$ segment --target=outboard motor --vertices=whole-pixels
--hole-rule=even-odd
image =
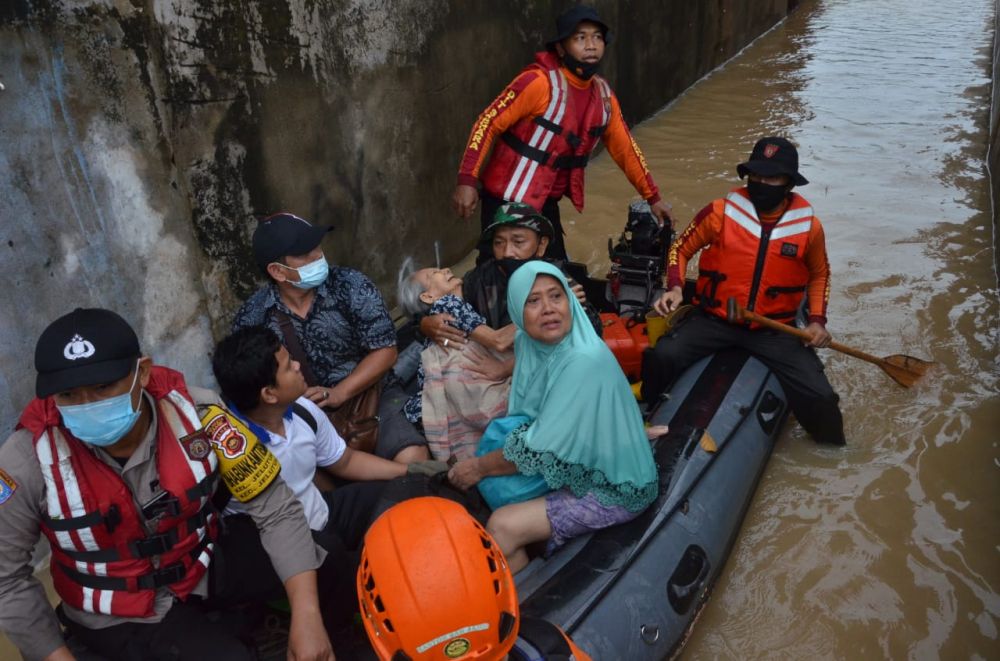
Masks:
[[[609,299],[620,314],[632,311],[642,315],[651,305],[655,294],[661,287],[665,268],[667,252],[673,239],[673,233],[668,223],[661,226],[645,200],[630,203],[626,226],[615,245],[609,237],[608,244],[611,267],[609,275]]]

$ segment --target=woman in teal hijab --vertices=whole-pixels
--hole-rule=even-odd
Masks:
[[[515,365],[507,416],[497,423],[517,417],[523,422],[507,435],[503,448],[456,464],[448,474],[453,484],[467,489],[487,477],[516,474],[541,476],[551,491],[544,496],[497,508],[486,525],[503,550],[513,571],[517,571],[529,562],[523,547],[537,541],[548,540],[548,553],[577,535],[634,519],[657,497],[657,472],[642,419],[628,383],[612,353],[594,331],[561,271],[547,262],[532,261],[520,267],[510,278],[508,289],[508,311],[518,330],[514,339]]]

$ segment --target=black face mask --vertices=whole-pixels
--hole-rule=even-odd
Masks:
[[[752,203],[759,214],[766,213],[775,209],[781,204],[790,190],[789,185],[774,186],[751,180],[747,184],[748,194]]]
[[[501,258],[496,260],[496,261],[503,272],[509,277],[519,268],[531,259]]]
[[[578,60],[565,51],[562,57],[562,64],[575,75],[584,80],[588,80],[596,74],[600,65],[600,61],[593,63],[587,63]]]

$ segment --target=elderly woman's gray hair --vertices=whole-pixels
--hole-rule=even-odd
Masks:
[[[415,275],[419,269],[412,258],[407,257],[400,268],[397,280],[397,297],[398,303],[406,314],[412,318],[427,313],[430,309],[430,305],[420,299],[420,295],[426,290],[416,279]]]

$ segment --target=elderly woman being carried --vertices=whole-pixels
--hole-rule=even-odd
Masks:
[[[511,317],[518,328],[513,346],[516,358],[506,417],[493,421],[485,434],[476,457],[458,462],[448,473],[452,483],[464,489],[477,484],[494,511],[487,525],[516,572],[528,564],[526,545],[547,539],[546,555],[577,535],[633,520],[658,496],[657,473],[646,430],[628,383],[614,356],[595,332],[560,269],[538,260],[521,266],[510,279],[507,300]]]
[[[468,343],[440,346],[425,338],[417,377],[419,391],[404,404],[404,414],[413,423],[422,422],[432,457],[440,460],[472,458],[483,431],[492,419],[505,413],[513,364],[512,344],[515,329],[512,323],[498,330],[489,327],[484,317],[462,298],[462,280],[454,276],[449,269],[426,268],[415,271],[409,259],[400,271],[397,295],[401,306],[409,316],[450,314],[450,325],[468,336]]]

